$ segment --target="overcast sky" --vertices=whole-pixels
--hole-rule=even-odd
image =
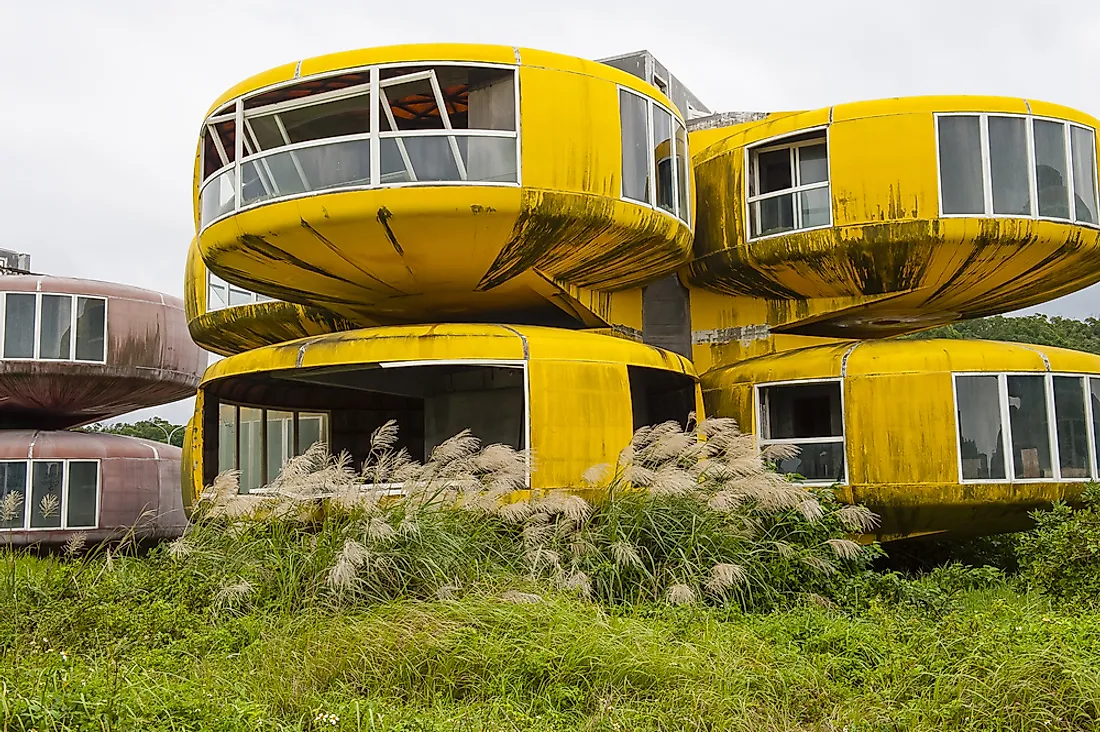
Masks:
[[[123,282],[181,295],[184,256],[192,235],[191,174],[198,127],[207,108],[223,90],[254,73],[301,58],[346,49],[411,42],[456,41],[530,46],[593,59],[647,48],[714,110],[764,111],[813,108],[862,99],[940,93],[991,94],[1050,100],[1100,116],[1100,1],[1068,0],[1049,5],[1019,1],[925,0],[921,2],[791,0],[770,3],[555,0],[551,2],[300,0],[187,0],[0,0],[0,78],[6,101],[0,114],[0,197],[5,222],[0,247],[30,252],[35,271]],[[1032,310],[1076,317],[1100,315],[1100,285]],[[189,409],[179,405],[162,413],[176,422],[186,418]]]

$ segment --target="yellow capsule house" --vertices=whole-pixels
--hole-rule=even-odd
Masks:
[[[896,340],[927,327],[1027,307],[1100,281],[1100,242],[1096,118],[1035,100],[955,96],[860,102],[807,112],[714,114],[647,51],[596,62],[516,47],[436,44],[365,49],[293,62],[243,81],[216,100],[201,124],[194,173],[195,238],[187,264],[187,317],[195,341],[224,356],[204,376],[188,438],[187,496],[227,468],[240,468],[244,491],[263,487],[288,457],[318,439],[361,460],[371,429],[397,418],[411,453],[423,456],[448,435],[467,427],[484,440],[532,449],[531,489],[574,487],[586,467],[613,459],[637,426],[696,413],[734,417],[760,444],[797,443],[800,456],[778,467],[882,514],[882,537],[1005,530],[1021,525],[1029,509],[1076,495],[1084,482],[1097,478],[1100,361],[1086,354],[1005,344]]]

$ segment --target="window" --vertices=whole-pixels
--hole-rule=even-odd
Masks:
[[[785,139],[780,143],[768,142],[748,150],[747,200],[751,239],[784,233],[831,226],[831,205],[827,143],[827,135],[824,129]]]
[[[106,298],[65,294],[25,293],[3,293],[3,358],[104,363],[106,359]]]
[[[997,481],[1086,480],[1096,476],[1097,432],[1100,427],[1097,412],[1100,407],[1100,379],[1074,375],[1033,374],[977,374],[955,375],[956,412],[958,416],[960,476],[962,481]]]
[[[95,528],[98,524],[99,497],[100,493],[99,462],[94,460],[0,460],[0,500],[13,493],[19,497],[15,502],[18,507],[17,514],[0,524],[0,528],[13,529],[45,529],[62,530]]]
[[[235,285],[230,284],[211,272],[207,271],[208,288],[207,293],[207,312],[211,312],[229,307],[275,301],[271,298],[248,290]]]
[[[518,79],[513,67],[434,64],[430,66],[382,67],[349,71],[255,92],[211,116],[203,130],[200,217],[202,227],[243,207],[329,190],[395,185],[452,183],[514,185],[519,184]],[[230,149],[239,145],[242,153],[239,163]]]
[[[964,114],[936,115],[940,178],[940,209],[943,216],[1005,216],[1055,219],[1091,225],[1098,224],[1096,135],[1093,129],[1072,123],[1018,115]]]
[[[659,103],[620,87],[619,93],[622,146],[622,171],[621,197],[662,209],[688,223],[690,219],[689,167],[686,129],[678,117]]]
[[[797,446],[800,450],[797,456],[776,462],[779,472],[800,475],[806,482],[821,483],[846,482],[845,445],[844,436],[842,386],[840,381],[798,382],[758,386],[757,391],[759,442],[762,448],[778,444]]]
[[[328,443],[329,416],[325,413],[317,413],[262,409],[221,403],[218,412],[218,473],[234,469],[240,470],[239,489],[242,494],[259,489],[277,477],[286,461],[301,454],[316,442]]]

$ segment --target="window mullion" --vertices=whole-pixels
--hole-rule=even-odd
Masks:
[[[1061,462],[1057,431],[1057,418],[1054,399],[1053,378],[1052,374],[1047,373],[1044,380],[1047,402],[1048,436],[1051,446],[1052,469],[1055,480],[1061,480]]]
[[[800,195],[797,191],[799,184],[798,157],[798,147],[791,147],[789,150],[789,158],[791,166],[791,181],[795,184],[790,194],[792,205],[792,217],[795,231],[802,229],[802,224],[801,207],[799,204]]]
[[[678,129],[676,116],[670,113],[671,120],[670,129],[670,164],[671,172],[670,179],[673,214],[679,218],[681,212],[679,211],[680,197],[678,178],[677,141],[677,133]]]
[[[238,99],[235,106],[235,116],[234,139],[235,154],[234,163],[234,186],[235,190],[234,203],[234,210],[237,211],[241,208],[241,201],[243,190],[241,178],[241,161],[243,153],[243,147],[244,137],[242,133],[243,128],[244,106],[243,99]]]
[[[24,494],[24,506],[23,529],[30,529],[32,507],[32,496],[31,492],[32,486],[32,475],[34,460],[28,459],[26,463]]]
[[[1007,384],[1007,375],[1002,373],[997,375],[998,379],[998,385],[1002,426],[1002,448],[1007,458],[1005,462],[1006,480],[1015,481],[1016,470],[1011,429]]]
[[[435,69],[429,70],[429,80],[444,129],[452,131],[452,125],[446,107],[446,103],[440,87]],[[461,181],[467,181],[466,167],[461,155],[456,138],[452,135],[447,137],[449,145],[457,167]]]
[[[38,292],[35,297],[34,332],[33,334],[34,342],[32,351],[34,360],[40,360],[40,349],[41,333],[42,293]]]
[[[313,191],[311,187],[296,152],[292,150],[289,153],[292,163],[306,191]],[[281,137],[287,146],[292,144],[287,130],[280,116],[276,113],[273,117]]]
[[[67,529],[67,514],[66,512],[68,499],[70,474],[69,466],[70,460],[62,460],[62,479],[61,494],[59,498],[60,528]]]
[[[1033,118],[1029,116],[1025,118],[1026,122],[1027,159],[1028,167],[1028,178],[1030,206],[1030,216],[1034,218],[1038,216],[1038,195],[1035,142],[1034,137],[1034,127]]]
[[[70,343],[69,356],[69,360],[73,361],[77,360],[76,342],[77,320],[77,305],[79,300],[79,296],[75,295],[70,295],[70,318],[69,339]]]
[[[1086,424],[1087,448],[1089,459],[1089,475],[1094,480],[1100,478],[1100,466],[1098,466],[1096,447],[1095,416],[1092,401],[1092,378],[1083,375],[1082,379],[1084,385],[1083,392],[1086,411]]]
[[[991,158],[988,126],[989,114],[980,114],[979,119],[980,144],[982,160],[983,195],[984,215],[992,215],[994,209],[993,204]]]
[[[1068,213],[1070,221],[1077,222],[1077,214],[1075,202],[1075,189],[1074,162],[1072,150],[1072,143],[1071,126],[1066,122],[1062,122],[1063,131],[1067,177]]]
[[[654,105],[652,100],[646,99],[647,152],[647,169],[649,172],[648,201],[651,206],[657,207],[657,169],[655,157]]]

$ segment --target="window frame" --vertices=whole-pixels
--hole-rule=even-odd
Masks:
[[[1100,228],[1100,170],[1092,170],[1096,196],[1091,203],[1098,223],[1078,221],[1076,217],[1075,191],[1072,145],[1072,130],[1076,128],[1085,130],[1091,134],[1094,162],[1100,164],[1096,129],[1084,124],[1064,119],[1027,113],[987,112],[958,112],[934,112],[934,143],[936,155],[938,214],[940,218],[1008,218],[1038,220],[1092,228]],[[980,144],[983,188],[983,213],[944,214],[943,180],[940,145],[940,119],[945,117],[977,117],[979,121]],[[1030,214],[994,214],[992,170],[989,137],[989,117],[1013,118],[1025,120],[1029,200]],[[1067,180],[1065,184],[1068,194],[1069,218],[1060,218],[1040,215],[1039,210],[1034,131],[1034,121],[1053,122],[1062,126]]]
[[[30,362],[95,364],[104,365],[108,362],[109,348],[109,297],[97,295],[47,291],[24,291],[13,290],[3,292],[0,298],[0,362]],[[6,331],[7,300],[9,295],[35,295],[35,313],[33,331],[33,357],[7,357],[4,351],[4,342]],[[43,296],[61,296],[70,298],[69,358],[41,358],[42,301]],[[76,358],[78,302],[80,298],[103,301],[104,309],[103,342],[103,357],[97,360],[89,359],[80,359]]]
[[[281,302],[276,299],[244,288],[226,281],[207,269],[206,286],[206,312],[210,313],[237,307],[244,307],[250,305],[272,302]],[[212,307],[211,289],[216,286],[225,288],[226,305],[221,307]],[[235,291],[239,294],[244,294],[250,297],[250,302],[244,303],[232,304],[230,297],[231,291]]]
[[[745,147],[743,160],[744,182],[742,187],[744,204],[743,211],[746,241],[760,241],[776,237],[831,228],[834,224],[834,220],[831,190],[832,179],[831,158],[831,124],[825,124],[781,134],[755,142]],[[801,137],[822,131],[826,150],[827,181],[802,186],[797,184],[788,189],[750,196],[750,175],[755,188],[759,189],[758,166],[753,165],[755,157],[762,153],[821,144],[817,139],[791,143],[782,141],[797,137]],[[810,227],[796,227],[786,231],[756,236],[752,235],[752,205],[760,201],[790,195],[796,197],[792,200],[797,203],[799,192],[827,188],[829,219],[827,224]],[[796,181],[801,177],[796,157],[792,162],[792,180]],[[793,204],[793,213],[797,224],[801,219],[801,207]]]
[[[684,184],[687,188],[684,199],[687,203],[687,212],[680,212],[680,187],[676,137],[678,130],[682,128],[687,142],[689,132],[686,124],[677,113],[662,103],[632,88],[617,84],[616,103],[619,112],[620,132],[619,200],[634,204],[641,205],[674,218],[687,226],[691,227],[690,218],[694,201],[690,187],[690,174]],[[622,136],[621,117],[622,111],[621,96],[623,92],[633,95],[646,103],[646,125],[647,175],[651,183],[646,202],[625,195],[622,171]],[[667,113],[671,116],[669,155],[658,160],[655,157],[654,118],[654,106]],[[666,160],[670,161],[671,174],[670,179],[673,211],[657,205],[657,172],[659,164]],[[690,142],[684,152],[686,164],[685,169],[691,172]]]
[[[961,371],[951,372],[953,404],[953,414],[958,477],[960,484],[988,484],[1086,482],[1097,480],[1100,475],[1100,466],[1096,447],[1091,396],[1091,385],[1093,380],[1100,382],[1100,376],[1088,373],[1048,371]],[[998,393],[1002,430],[1002,449],[1005,455],[1005,479],[964,479],[962,456],[962,437],[958,417],[959,411],[958,378],[968,376],[996,376],[998,380]],[[1040,376],[1044,378],[1044,390],[1047,407],[1046,411],[1048,436],[1053,477],[1047,478],[1017,478],[1008,398],[1007,379],[1011,376]],[[1054,384],[1054,377],[1068,377],[1082,380],[1085,412],[1089,475],[1084,477],[1063,477],[1058,439]]]
[[[776,444],[841,444],[844,461],[843,481],[800,480],[799,484],[810,486],[831,486],[838,485],[845,486],[850,484],[849,461],[847,450],[847,427],[844,376],[801,379],[794,379],[753,383],[753,431],[756,438],[758,449],[762,452],[766,447]],[[798,386],[834,383],[838,385],[840,396],[841,436],[809,438],[763,438],[762,433],[762,414],[764,403],[761,397],[761,390],[771,387]]]
[[[341,69],[288,80],[253,90],[222,105],[203,121],[199,131],[200,178],[205,170],[205,140],[215,124],[232,120],[234,124],[235,155],[230,161],[217,134],[213,138],[220,154],[226,153],[221,165],[199,182],[198,191],[200,233],[213,224],[244,211],[272,203],[350,190],[367,190],[414,186],[482,186],[518,188],[522,186],[522,144],[520,80],[520,65],[487,62],[406,60]],[[380,129],[379,90],[427,74],[437,67],[453,67],[507,70],[513,72],[514,130],[441,129],[437,130],[392,130],[384,132]],[[382,183],[381,178],[381,139],[448,136],[452,154],[459,158],[456,137],[492,137],[515,139],[516,181],[401,181]],[[370,183],[327,187],[322,190],[272,196],[241,206],[241,168],[243,164],[262,160],[269,156],[314,147],[366,139],[370,145]],[[366,133],[307,141],[256,152],[248,153],[244,146],[252,128],[246,121],[254,118],[362,95],[370,96],[370,131]],[[245,111],[245,102],[255,97],[308,81],[368,72],[370,81],[346,88],[279,102]],[[202,222],[202,200],[206,186],[232,170],[233,208],[206,222]],[[428,67],[420,71],[383,80],[379,78],[381,70],[411,66]],[[291,158],[300,176],[305,175],[292,153]]]
[[[26,465],[23,508],[23,523],[21,528],[0,528],[0,533],[22,531],[29,532],[86,531],[100,529],[100,517],[102,506],[102,458],[25,458],[23,459],[0,459],[0,464],[10,464],[21,463]],[[63,476],[59,510],[62,525],[54,527],[30,527],[33,503],[31,499],[34,463],[58,463],[63,463]],[[94,463],[96,467],[96,489],[95,522],[91,525],[69,526],[67,512],[69,501],[70,479],[70,463]]]

